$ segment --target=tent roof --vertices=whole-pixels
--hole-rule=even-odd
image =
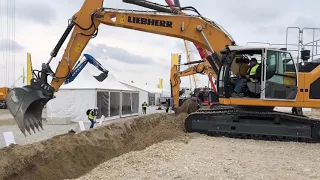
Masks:
[[[162,90],[158,88],[150,86],[137,83],[132,83],[120,82],[127,85],[132,86],[136,88],[144,90],[150,93],[157,93],[161,94],[162,92]]]
[[[100,82],[96,80],[93,76],[94,75],[98,75],[102,72],[97,70],[93,74],[92,71],[93,66],[92,68],[91,66],[89,71],[88,66],[86,66],[71,83],[67,84],[63,84],[60,89],[100,89],[115,90],[134,91],[121,83],[115,78],[111,72],[108,73],[108,76],[104,81]]]

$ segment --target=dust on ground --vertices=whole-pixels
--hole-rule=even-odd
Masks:
[[[12,119],[0,119],[0,126],[9,125],[16,125],[16,122]]]
[[[142,150],[150,145],[180,136],[184,134],[183,122],[187,115],[183,113],[177,116],[170,114],[160,113],[136,118],[118,125],[114,124],[90,130],[76,134],[67,134],[56,136],[51,139],[22,146],[16,146],[5,148],[0,150],[0,179],[31,179],[35,180],[40,179],[44,179],[49,180],[54,179],[77,178],[87,173],[95,167],[105,161],[131,151]]]
[[[7,125],[15,125],[16,123],[13,118],[9,111],[10,110],[4,109],[0,109],[0,126]]]
[[[313,144],[289,142],[278,142],[251,140],[212,137],[196,134],[189,134],[186,136],[177,138],[173,140],[168,140],[151,146],[142,151],[131,152],[112,159],[100,165],[89,173],[76,180],[95,180],[102,179],[109,180],[128,179],[132,180],[141,179],[164,179],[168,180],[175,179],[228,179],[232,180],[236,179],[251,180],[277,179],[281,180],[320,179],[320,168],[319,164],[320,158],[320,148],[319,144]]]

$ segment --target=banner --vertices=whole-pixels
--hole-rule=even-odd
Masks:
[[[159,87],[157,88],[162,89],[163,87],[163,79],[161,78],[159,78]]]
[[[30,85],[33,74],[32,73],[32,69],[31,54],[29,53],[27,53],[27,85]]]
[[[173,65],[177,65],[181,64],[181,54],[177,53],[171,53],[171,67],[175,66]],[[180,71],[180,66],[178,66],[178,71]]]

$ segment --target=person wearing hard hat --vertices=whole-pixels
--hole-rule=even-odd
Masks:
[[[98,107],[93,108],[95,109],[90,109],[88,113],[88,118],[91,123],[90,128],[93,128],[95,123],[95,121],[94,120],[97,115],[97,113]]]

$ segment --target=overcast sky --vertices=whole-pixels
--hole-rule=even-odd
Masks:
[[[285,39],[286,27],[290,26],[309,27],[320,27],[320,25],[316,18],[319,14],[320,1],[312,0],[290,0],[271,0],[265,1],[243,0],[240,4],[238,0],[220,1],[196,0],[180,0],[182,6],[193,6],[204,16],[216,22],[225,28],[233,37],[238,45],[243,45],[250,41],[254,41],[276,43],[285,43]],[[170,61],[171,53],[183,53],[182,62],[186,62],[186,55],[183,43],[183,40],[164,36],[120,28],[100,25],[98,36],[90,41],[84,52],[88,52],[103,64],[118,80],[128,82],[133,81],[156,86],[159,78],[163,78],[164,87],[169,90],[169,83]],[[16,4],[15,27],[16,25],[15,41],[11,40],[11,44],[16,43],[15,65],[5,52],[6,42],[0,44],[0,50],[2,54],[0,60],[0,74],[3,78],[5,72],[4,67],[7,61],[11,74],[15,73],[15,76],[11,75],[9,84],[11,85],[22,73],[22,67],[26,65],[27,52],[31,53],[34,68],[40,68],[41,63],[48,60],[50,52],[56,44],[63,33],[67,25],[67,21],[72,15],[78,11],[84,0],[15,0]],[[8,39],[7,31],[6,0],[1,0],[1,11],[1,39]],[[119,0],[105,0],[104,7],[122,8],[129,9],[137,9],[141,10],[142,8],[126,4]],[[208,79],[206,76],[198,75],[198,85],[208,85]],[[62,48],[52,64],[53,71],[65,50]],[[183,86],[189,86],[189,78],[186,77],[182,79]],[[192,44],[191,44],[194,54],[194,60],[198,60],[199,56]],[[296,32],[291,30],[289,42],[293,42],[293,36]],[[165,0],[152,1],[165,4]],[[304,36],[310,38],[311,30],[310,32]],[[0,81],[0,85],[4,85],[4,80]],[[68,42],[65,42],[64,48]]]

